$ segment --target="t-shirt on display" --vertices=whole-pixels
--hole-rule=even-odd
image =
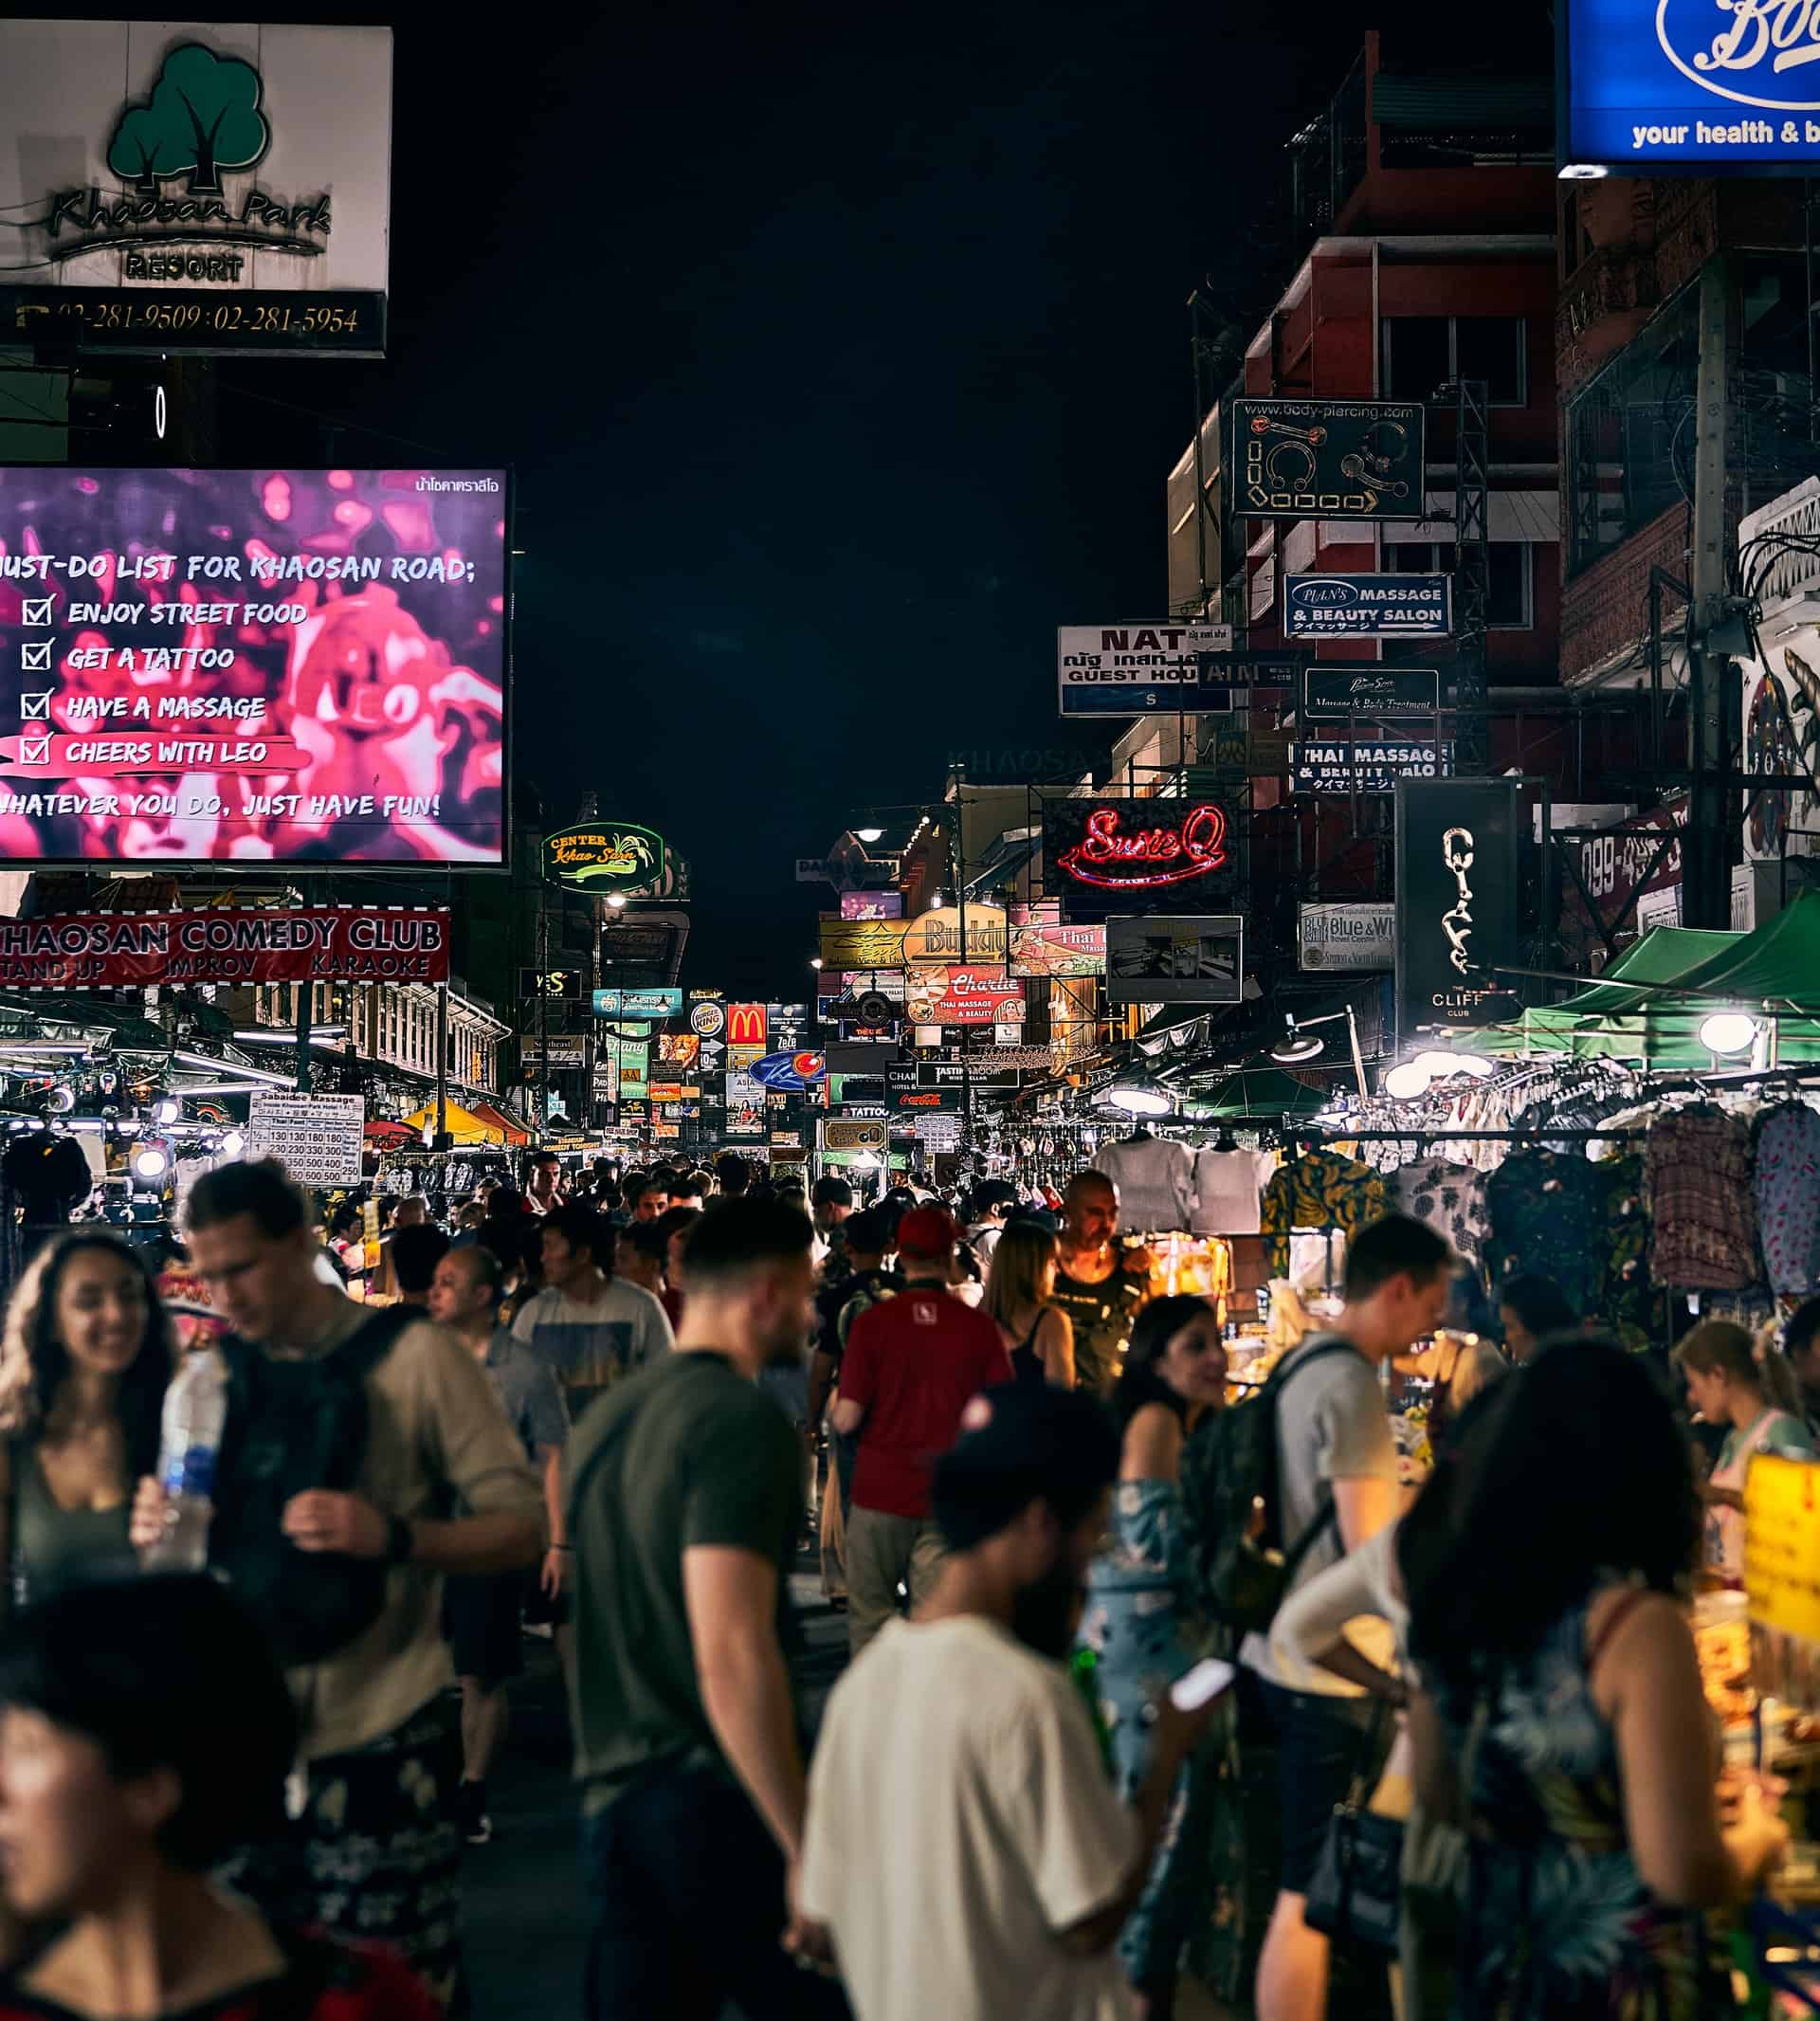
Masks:
[[[1106,1144],[1096,1154],[1095,1167],[1119,1189],[1120,1226],[1134,1232],[1179,1232],[1188,1229],[1194,1191],[1194,1157],[1185,1144],[1150,1136],[1141,1136]]]
[[[1272,1163],[1267,1154],[1239,1150],[1225,1152],[1208,1148],[1195,1155],[1193,1169],[1195,1201],[1189,1227],[1195,1234],[1249,1235],[1261,1232],[1261,1195]]]
[[[1000,1625],[974,1615],[923,1624],[892,1621],[834,1688],[812,1765],[801,1882],[803,1909],[830,1927],[858,2021],[1125,2021],[1134,2010],[1115,1956],[1072,1957],[1056,1937],[1116,1901],[1138,1848],[1137,1824],[1107,1775],[1086,1710],[1062,1666],[1038,1657]]]

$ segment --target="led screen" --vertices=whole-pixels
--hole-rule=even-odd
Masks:
[[[0,467],[0,856],[16,861],[258,861],[488,865],[503,862],[506,482],[500,470],[101,469]]]

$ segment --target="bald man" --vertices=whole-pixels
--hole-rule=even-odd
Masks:
[[[1065,1192],[1058,1273],[1052,1299],[1068,1315],[1074,1328],[1077,1386],[1108,1394],[1117,1380],[1137,1312],[1148,1298],[1148,1252],[1123,1249],[1117,1241],[1120,1203],[1117,1187],[1103,1173],[1085,1171],[1076,1174]]]

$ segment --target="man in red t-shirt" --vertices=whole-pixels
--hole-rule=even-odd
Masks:
[[[905,1290],[861,1315],[851,1326],[831,1420],[836,1432],[860,1434],[846,1536],[850,1653],[856,1657],[896,1611],[900,1585],[906,1583],[914,1605],[931,1585],[943,1554],[938,1530],[930,1514],[930,1484],[935,1462],[955,1444],[966,1405],[982,1390],[1011,1378],[1009,1357],[995,1322],[950,1295],[957,1238],[956,1223],[944,1209],[918,1207],[902,1216],[896,1241]]]

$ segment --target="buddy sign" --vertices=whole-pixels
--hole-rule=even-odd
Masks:
[[[1565,176],[1608,171],[1632,176],[1811,173],[1820,162],[1820,13],[1806,0],[1560,0],[1557,164]]]
[[[0,327],[24,342],[156,353],[315,352],[382,355],[385,347],[391,188],[391,34],[389,28],[157,22],[12,20],[0,22],[0,129],[19,139],[0,159]]]

